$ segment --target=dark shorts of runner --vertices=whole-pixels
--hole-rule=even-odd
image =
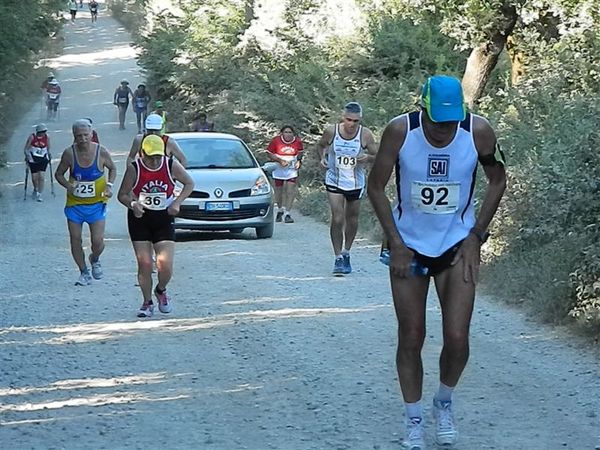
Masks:
[[[441,255],[437,257],[431,257],[423,255],[412,249],[409,249],[414,252],[414,257],[418,262],[421,265],[428,268],[428,275],[434,276],[439,274],[450,267],[453,260],[462,244],[463,240],[461,240]]]
[[[347,201],[351,201],[360,200],[363,196],[365,189],[345,190],[341,189],[335,186],[330,186],[332,185],[325,184],[326,190],[328,192],[345,195],[344,196]]]
[[[297,179],[297,177],[293,177],[295,178],[285,179],[274,179],[274,183],[275,187],[281,187],[283,186],[285,182],[294,183],[296,183]]]
[[[44,158],[40,161],[36,161],[28,163],[29,167],[29,169],[32,174],[40,172],[45,172],[49,163],[50,162],[46,159]]]
[[[59,105],[59,101],[49,100],[47,102],[47,106],[49,110],[57,112]]]
[[[128,230],[132,241],[146,241],[154,243],[165,241],[175,241],[174,217],[168,214],[166,210],[160,211],[145,210],[143,215],[140,219],[135,217],[132,210],[128,210]]]

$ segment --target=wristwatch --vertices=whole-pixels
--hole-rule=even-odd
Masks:
[[[485,243],[488,239],[490,237],[490,233],[486,231],[482,231],[475,228],[470,228],[470,233],[474,234],[479,240],[481,244]]]

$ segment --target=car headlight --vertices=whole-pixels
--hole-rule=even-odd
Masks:
[[[270,183],[268,181],[265,177],[261,175],[256,181],[254,185],[251,189],[251,196],[260,195],[264,195],[270,193],[271,189]]]

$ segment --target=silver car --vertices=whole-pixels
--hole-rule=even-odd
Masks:
[[[169,134],[170,138],[175,139],[184,153],[188,161],[187,169],[195,183],[194,191],[182,204],[179,215],[175,219],[175,230],[227,230],[233,232],[240,232],[247,227],[255,228],[258,238],[271,238],[274,227],[273,200],[273,191],[267,176],[246,144],[239,138],[233,135],[220,133],[188,132]]]

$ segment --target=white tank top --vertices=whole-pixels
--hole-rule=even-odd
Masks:
[[[393,213],[397,228],[401,237],[408,247],[426,256],[437,257],[465,238],[475,223],[473,193],[475,184],[478,156],[472,134],[472,114],[467,114],[466,119],[458,124],[454,139],[445,148],[438,148],[431,145],[424,136],[420,111],[404,115],[407,121],[408,129],[405,141],[400,149],[396,165],[398,201]]]
[[[363,150],[362,143],[362,126],[360,126],[355,136],[351,139],[346,139],[341,136],[339,132],[339,125],[336,123],[334,136],[333,140],[328,151],[328,167],[325,178],[325,184],[336,187],[342,190],[350,191],[364,188],[366,179],[364,166],[358,164],[357,159]]]

